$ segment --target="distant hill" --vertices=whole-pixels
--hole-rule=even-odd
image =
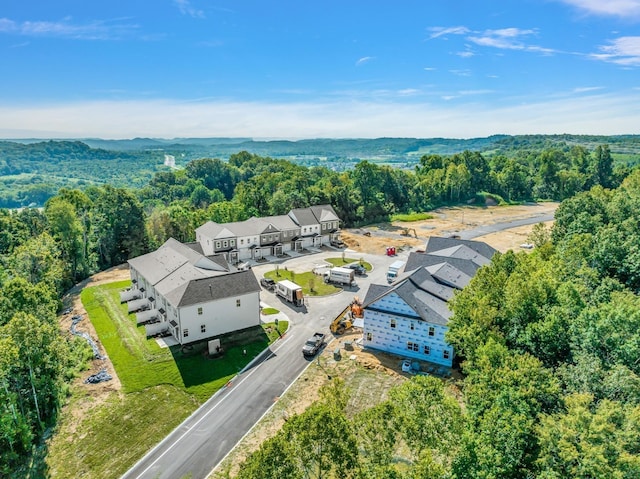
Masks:
[[[62,187],[85,187],[92,184],[110,183],[116,186],[140,187],[146,184],[155,172],[166,170],[165,155],[174,156],[176,167],[182,167],[192,160],[205,157],[227,159],[233,154],[244,151],[266,157],[287,159],[305,166],[323,166],[339,171],[350,169],[363,160],[405,168],[413,168],[422,156],[432,154],[448,156],[468,150],[480,152],[487,156],[502,154],[511,157],[550,148],[569,149],[577,144],[592,151],[597,145],[608,144],[615,160],[634,164],[640,162],[640,135],[600,136],[568,135],[496,135],[484,138],[462,139],[432,138],[323,139],[287,140],[256,140],[248,138],[138,138],[123,140],[88,139],[66,140],[43,140],[29,139],[0,141],[0,207],[16,207],[33,203],[40,204]]]

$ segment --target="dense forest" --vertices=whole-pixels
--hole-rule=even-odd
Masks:
[[[462,140],[437,138],[427,139],[402,138],[354,139],[324,139],[289,141],[261,141],[239,138],[191,138],[170,140],[137,138],[130,140],[84,139],[80,141],[0,141],[0,207],[13,208],[28,206],[41,206],[61,188],[85,190],[88,186],[109,184],[116,187],[140,187],[147,184],[157,172],[165,172],[183,168],[193,160],[203,158],[218,158],[226,162],[239,151],[245,151],[257,156],[288,160],[299,166],[310,167],[323,167],[335,172],[348,172],[363,160],[379,166],[389,166],[411,172],[419,165],[423,157],[433,155],[453,156],[468,151],[478,152],[491,163],[495,161],[497,171],[502,157],[512,159],[532,177],[536,167],[536,158],[544,151],[551,150],[558,151],[566,164],[585,151],[593,151],[600,145],[608,144],[614,165],[632,166],[640,161],[640,136],[629,135],[624,136],[528,135],[515,136],[497,135],[489,137]],[[560,165],[559,171],[570,169],[564,165]]]
[[[607,474],[624,468],[637,474],[639,381],[638,292],[640,285],[640,175],[625,164],[615,164],[608,146],[600,144],[590,151],[580,146],[490,157],[471,150],[448,156],[424,155],[412,171],[364,161],[343,173],[319,166],[310,167],[244,152],[231,155],[227,161],[205,158],[188,162],[183,169],[156,172],[145,186],[135,189],[93,184],[80,189],[63,187],[39,208],[0,211],[0,476],[18,468],[56,422],[56,416],[68,393],[68,382],[92,355],[87,346],[59,330],[56,317],[63,291],[89,275],[156,248],[170,236],[182,241],[193,240],[194,228],[208,220],[222,222],[242,220],[254,215],[283,214],[292,208],[324,203],[332,204],[347,227],[387,219],[391,214],[421,211],[443,204],[475,201],[490,195],[508,202],[541,199],[563,200],[553,232],[537,231],[535,255],[504,254],[497,258],[456,301],[449,340],[465,359],[464,409],[436,381],[418,380],[393,393],[397,402],[379,406],[373,413],[395,427],[382,430],[385,422],[354,423],[343,414],[330,414],[349,432],[342,440],[353,440],[354,426],[368,431],[372,442],[341,452],[354,454],[343,465],[310,456],[305,461],[321,460],[327,467],[366,477],[425,477],[420,471],[437,471],[458,477],[525,477],[532,471],[542,471],[540,477],[633,477]],[[600,450],[603,475],[554,472],[575,467],[555,441],[565,438],[552,427],[568,428],[584,420],[611,435],[612,449]],[[341,409],[340,387],[328,393],[335,400],[318,404],[288,426],[327,417],[326,407]],[[376,449],[398,440],[411,452],[405,470],[398,470],[393,449]],[[295,453],[276,440],[295,446],[294,437],[284,436],[264,444],[278,454]],[[592,455],[590,436],[581,441],[577,456]],[[415,410],[415,416],[396,417],[396,404],[404,404],[404,414]],[[596,436],[592,448],[604,448],[602,437]],[[430,399],[419,405],[411,398]],[[428,436],[437,424],[438,436]],[[259,454],[272,459],[267,448]],[[504,441],[513,447],[498,447]]]

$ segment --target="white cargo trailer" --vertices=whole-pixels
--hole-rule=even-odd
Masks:
[[[283,280],[276,283],[275,290],[276,294],[281,297],[297,306],[301,306],[303,303],[303,296],[302,287],[293,282],[289,280]]]

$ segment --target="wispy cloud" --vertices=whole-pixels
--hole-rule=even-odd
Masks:
[[[640,18],[640,0],[557,0],[563,3],[576,7],[582,11],[590,14],[599,15],[616,16],[625,18],[632,17]]]
[[[194,18],[205,18],[204,11],[200,9],[194,7],[189,0],[174,0],[174,4],[177,6],[181,13],[181,14],[190,16]]]
[[[360,66],[370,62],[375,59],[375,57],[367,56],[366,56],[357,60],[355,64],[356,66]]]
[[[448,71],[456,76],[460,76],[465,77],[471,76],[471,71],[467,69],[452,69]]]
[[[597,86],[592,86],[590,87],[578,87],[573,89],[574,94],[575,93],[587,93],[595,91],[601,90],[605,87]]]
[[[551,52],[552,50],[533,45],[528,44],[523,40],[533,35],[537,34],[537,30],[528,29],[508,28],[493,30],[487,30],[481,33],[468,36],[468,40],[478,45],[501,49],[522,50],[536,51]]]
[[[122,23],[121,20],[115,21],[97,21],[81,24],[74,23],[68,18],[61,21],[54,22],[46,21],[32,21],[18,22],[5,18],[0,18],[0,33],[33,37],[55,37],[88,40],[111,40],[124,38],[129,36],[139,28],[137,24],[129,23]]]
[[[522,29],[513,27],[500,29],[492,29],[481,31],[474,31],[466,27],[460,26],[454,27],[433,27],[428,30],[433,32],[429,38],[434,39],[452,34],[464,36],[466,40],[478,46],[500,49],[528,51],[546,54],[552,54],[557,52],[556,50],[539,46],[531,43],[527,40],[532,36],[537,35],[537,30],[533,29]],[[465,50],[454,53],[463,58],[475,56],[475,53],[469,47]]]
[[[485,136],[498,133],[513,134],[555,133],[596,134],[606,135],[632,133],[633,125],[640,124],[640,113],[636,107],[640,102],[640,91],[630,91],[623,94],[590,94],[587,102],[583,95],[516,103],[506,106],[497,105],[493,97],[480,102],[478,97],[471,97],[472,101],[441,102],[345,101],[340,97],[332,101],[275,103],[271,102],[241,102],[214,100],[195,102],[164,100],[78,103],[60,105],[0,106],[0,138],[72,138],[95,137],[109,138],[211,136],[271,138],[341,138],[394,136],[467,138]]]
[[[445,37],[449,35],[466,35],[471,31],[467,27],[461,26],[457,26],[455,27],[431,27],[427,30],[433,33],[428,38],[433,39],[441,37]]]
[[[624,66],[631,67],[640,66],[640,36],[628,36],[612,40],[609,45],[600,46],[600,52],[592,54],[591,57],[595,59],[613,63]]]

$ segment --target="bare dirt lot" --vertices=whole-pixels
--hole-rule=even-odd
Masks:
[[[394,246],[404,248],[424,246],[426,239],[430,236],[449,236],[480,226],[537,217],[553,213],[559,204],[548,202],[511,206],[455,207],[440,208],[431,212],[433,218],[420,221],[406,222],[380,223],[361,228],[343,230],[342,238],[349,248],[361,252],[375,254],[383,254],[387,246]],[[525,241],[534,224],[530,224],[475,238],[476,240],[485,242],[502,252],[512,249],[517,251]]]

